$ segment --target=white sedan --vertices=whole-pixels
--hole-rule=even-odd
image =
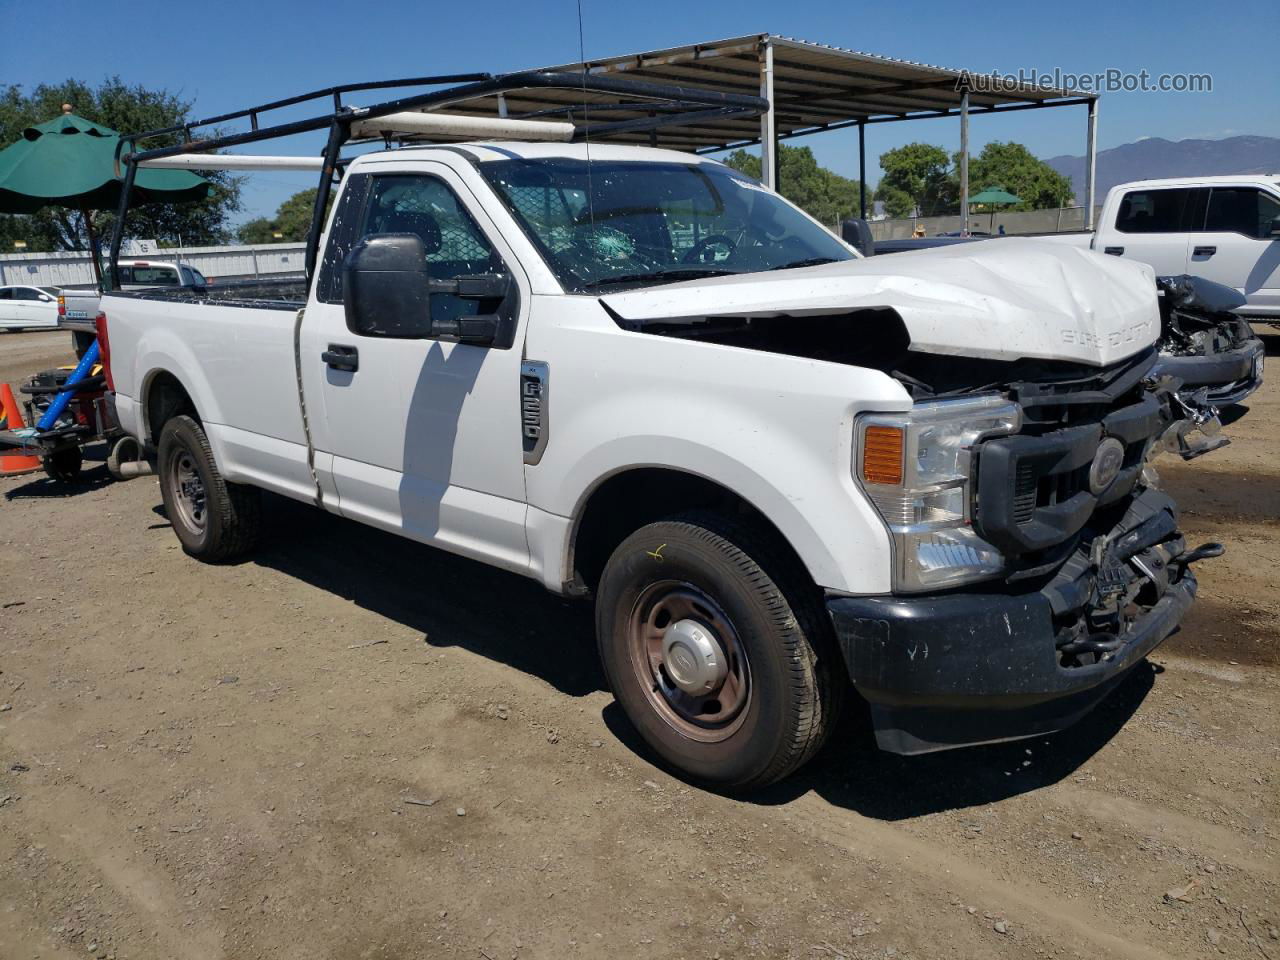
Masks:
[[[16,285],[0,287],[0,330],[16,331],[28,328],[56,327],[58,323],[58,297],[60,292],[57,288]]]

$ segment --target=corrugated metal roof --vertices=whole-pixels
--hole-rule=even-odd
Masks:
[[[979,74],[768,34],[752,35],[544,68],[555,71],[624,74],[643,80],[757,95],[761,94],[760,57],[766,43],[773,48],[775,125],[780,138],[857,124],[945,116],[959,111],[962,80]],[[510,117],[569,117],[578,125],[654,116],[655,108],[644,103],[562,89],[506,93],[505,108]],[[759,140],[761,122],[756,117],[713,118],[657,130],[610,133],[606,139],[618,142],[646,143],[686,150],[712,150]],[[1025,84],[1001,91],[970,89],[970,113],[974,114],[1079,103],[1088,97],[1075,91]],[[500,111],[497,98],[491,97],[449,107],[449,111],[491,116]]]

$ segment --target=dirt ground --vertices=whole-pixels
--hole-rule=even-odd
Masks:
[[[230,567],[205,567],[180,552],[151,478],[116,485],[96,463],[77,487],[60,489],[40,475],[0,483],[0,958],[112,956],[120,958],[678,958],[1221,957],[1280,960],[1280,593],[1280,372],[1227,429],[1233,445],[1191,465],[1162,460],[1164,482],[1182,502],[1189,540],[1223,540],[1228,555],[1200,566],[1201,598],[1185,627],[1079,726],[1049,739],[907,759],[878,754],[853,719],[801,775],[751,800],[729,799],[689,787],[652,764],[602,687],[587,610],[549,596],[536,584],[281,500],[270,500],[270,535],[256,559]],[[0,378],[11,381],[65,357],[65,333],[0,336]]]

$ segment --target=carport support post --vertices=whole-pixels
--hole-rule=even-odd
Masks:
[[[1088,103],[1088,115],[1086,161],[1087,166],[1085,192],[1085,229],[1091,231],[1095,228],[1094,217],[1094,204],[1096,177],[1096,142],[1098,97],[1092,97]]]
[[[767,100],[769,105],[767,110],[761,114],[761,162],[762,180],[765,185],[774,190],[778,189],[778,145],[776,133],[774,102],[773,51],[772,43],[765,39],[759,54],[761,85],[761,97]]]
[[[968,208],[969,182],[969,92],[966,87],[962,92],[960,108],[960,187],[961,225],[961,235],[966,237],[969,233],[969,213]]]
[[[858,124],[859,144],[859,218],[865,221],[867,217],[866,178],[865,135],[865,122],[860,120]]]

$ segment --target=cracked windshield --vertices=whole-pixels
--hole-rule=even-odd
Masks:
[[[596,162],[548,158],[495,161],[481,164],[483,174],[506,201],[567,289],[581,293],[722,275],[813,265],[854,258],[854,254],[827,230],[754,181],[732,170],[711,164]]]

